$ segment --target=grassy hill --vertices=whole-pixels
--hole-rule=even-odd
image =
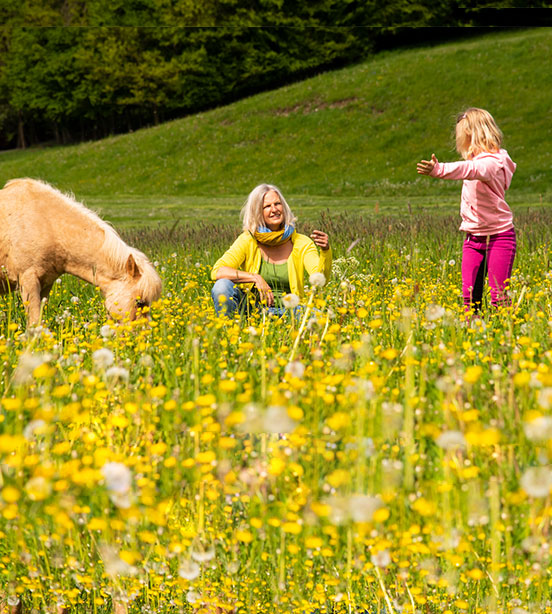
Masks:
[[[349,210],[380,210],[401,211],[408,206],[453,209],[459,201],[459,185],[416,176],[415,162],[434,153],[443,161],[457,159],[452,137],[455,115],[468,105],[489,108],[505,134],[505,146],[519,166],[508,198],[513,205],[552,203],[552,125],[550,111],[552,100],[552,29],[520,29],[437,46],[386,52],[360,64],[245,99],[235,104],[130,134],[75,146],[0,153],[0,184],[13,177],[28,176],[42,178],[69,192],[119,225],[138,225],[181,220],[233,219],[250,189],[262,181],[278,184],[304,219],[322,208]]]

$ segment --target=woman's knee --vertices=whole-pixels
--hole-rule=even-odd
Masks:
[[[229,279],[218,279],[215,283],[211,291],[212,298],[217,315],[224,313],[228,316],[232,316],[234,312],[240,305],[243,298],[243,294],[239,288]]]
[[[227,298],[231,297],[234,293],[235,285],[231,280],[227,279],[218,279],[213,286],[211,293],[213,300],[215,300],[224,295]]]

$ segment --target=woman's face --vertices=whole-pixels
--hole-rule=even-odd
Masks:
[[[271,190],[265,194],[263,201],[263,219],[265,224],[270,230],[275,231],[279,230],[284,223],[284,219],[283,206],[277,192]]]

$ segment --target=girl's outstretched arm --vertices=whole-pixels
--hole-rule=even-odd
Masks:
[[[434,153],[430,161],[424,160],[420,161],[417,165],[417,174],[430,175],[438,161]]]

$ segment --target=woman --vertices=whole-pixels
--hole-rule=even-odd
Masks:
[[[285,310],[281,298],[289,293],[302,297],[304,293],[304,269],[309,275],[319,271],[328,279],[331,270],[332,256],[327,234],[316,229],[311,235],[312,240],[296,232],[294,226],[296,220],[279,189],[273,185],[261,184],[251,192],[242,210],[243,232],[221,258],[214,265],[211,276],[216,282],[212,290],[212,295],[217,315],[223,311],[230,317],[238,307],[241,311],[247,306],[246,295],[239,285],[246,284],[246,288],[256,287],[262,303],[266,305],[270,313],[281,315]]]

